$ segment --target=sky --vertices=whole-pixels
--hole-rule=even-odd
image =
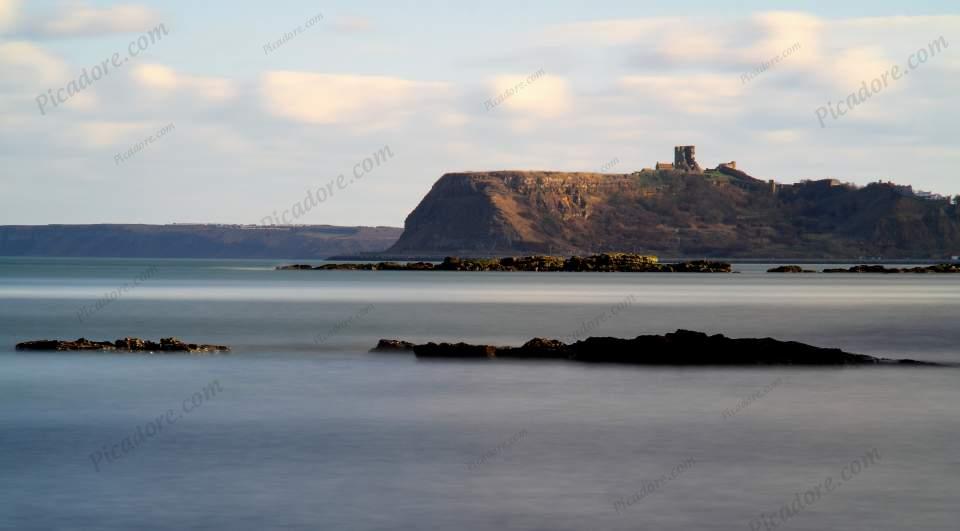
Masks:
[[[529,170],[632,172],[672,159],[674,145],[696,145],[698,161],[707,168],[732,160],[753,176],[785,182],[832,177],[860,185],[883,179],[946,195],[960,194],[960,5],[955,1],[740,2],[690,1],[342,1],[186,1],[0,0],[0,224],[103,223],[269,223],[288,212],[287,221],[306,224],[399,226],[443,173],[460,171]],[[309,209],[290,210],[310,193],[316,201]]]

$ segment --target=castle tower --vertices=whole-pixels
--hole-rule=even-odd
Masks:
[[[695,146],[675,146],[675,155],[674,168],[678,170],[699,173],[702,171],[695,158]]]

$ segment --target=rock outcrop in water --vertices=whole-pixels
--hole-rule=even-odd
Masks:
[[[417,262],[402,264],[395,262],[327,264],[315,267],[304,264],[278,266],[277,270],[382,270],[391,271],[395,270],[474,271],[533,272],[673,272],[728,273],[732,272],[732,265],[724,262],[704,261],[692,261],[676,263],[659,263],[657,257],[653,256],[625,253],[604,253],[585,257],[575,256],[567,258],[556,256],[534,256],[475,259],[455,257],[446,257],[442,263],[436,265],[428,262]]]
[[[85,338],[80,338],[74,341],[66,340],[43,340],[23,342],[16,345],[16,349],[20,351],[103,351],[136,352],[189,353],[206,353],[229,352],[231,348],[221,345],[217,345],[186,343],[176,338],[162,338],[159,343],[132,337],[126,337],[113,342],[105,341],[92,341]]]
[[[798,265],[785,265],[766,270],[769,273],[815,273],[815,270],[808,270]]]
[[[949,273],[960,273],[960,264],[943,263],[924,267],[900,268],[888,268],[882,265],[860,265],[845,269],[843,268],[830,268],[822,270],[825,273],[873,273],[888,274],[917,273],[921,274],[932,273],[938,274]]]
[[[589,363],[612,363],[642,365],[708,366],[785,365],[816,366],[867,365],[888,364],[935,365],[906,359],[895,360],[850,353],[834,348],[822,348],[801,343],[764,338],[729,338],[723,335],[709,335],[699,332],[679,330],[663,335],[642,335],[632,339],[605,337],[593,337],[570,344],[551,339],[535,338],[519,347],[501,347],[490,345],[474,345],[463,343],[429,343],[412,345],[412,351],[418,358],[511,359],[545,359],[566,360]],[[381,340],[381,344],[398,344],[398,340]]]
[[[433,263],[425,262],[412,262],[408,263],[388,262],[378,262],[376,263],[342,263],[326,264],[318,266],[314,266],[306,264],[298,264],[277,266],[275,270],[345,270],[382,271],[410,271],[431,270],[438,269]]]
[[[380,339],[377,346],[370,350],[372,352],[399,352],[412,351],[415,345],[412,342],[396,340]]]

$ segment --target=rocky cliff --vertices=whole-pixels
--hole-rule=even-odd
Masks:
[[[960,254],[960,213],[954,204],[917,197],[907,189],[885,183],[860,188],[823,180],[791,185],[773,185],[738,171],[694,173],[675,171],[648,171],[626,174],[499,171],[478,173],[444,174],[406,220],[404,233],[386,255],[502,255],[514,253],[574,254],[607,251],[637,252],[671,256],[841,258],[880,256],[887,258],[938,258]]]

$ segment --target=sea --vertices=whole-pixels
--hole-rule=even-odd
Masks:
[[[82,259],[0,257],[0,530],[228,529],[233,530],[801,530],[956,530],[960,521],[960,368],[948,365],[960,362],[960,275],[765,274],[770,264],[735,264],[735,274],[276,271],[281,260]],[[409,353],[369,353],[380,338],[518,345],[535,336],[569,340],[590,336],[632,337],[681,329],[797,341],[875,356],[945,362],[944,367],[750,368],[661,368],[511,360],[419,360]],[[230,345],[229,355],[16,352],[15,343],[39,339],[114,339],[128,336]]]

